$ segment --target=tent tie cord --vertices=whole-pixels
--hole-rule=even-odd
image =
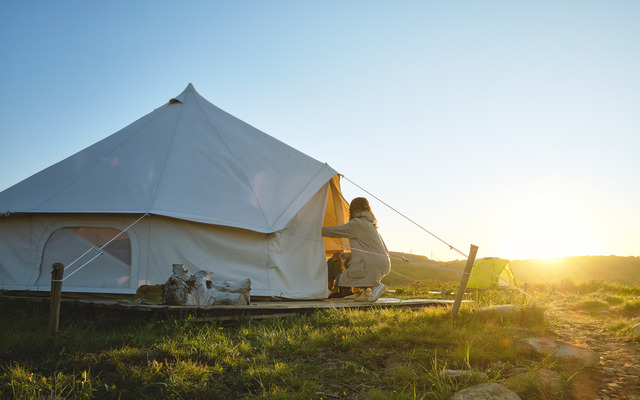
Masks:
[[[453,246],[433,233],[422,226],[415,221],[399,211],[384,201],[350,179],[344,175],[340,175],[340,176],[384,205],[421,229],[441,242],[449,247],[450,249],[455,251],[461,255],[466,259],[468,259],[468,255]],[[529,294],[518,288],[483,265],[476,259],[474,265],[478,265],[496,277],[500,280],[504,281],[507,285],[512,286],[523,293],[529,296]]]
[[[125,233],[131,228],[144,218],[151,215],[146,213],[121,231],[106,243],[99,248],[93,246],[63,269],[66,270],[77,262],[92,251],[94,250],[98,251],[98,253],[68,275],[64,277],[61,281],[57,281],[51,280],[54,282],[63,282],[97,258],[103,254],[104,254],[103,249],[112,242]]]
[[[433,233],[422,226],[415,221],[399,211],[373,194],[354,182],[344,175],[340,175],[340,176],[354,185],[381,203],[401,216],[419,228],[435,238],[447,246],[461,255],[466,259],[468,258],[468,255],[458,249]]]

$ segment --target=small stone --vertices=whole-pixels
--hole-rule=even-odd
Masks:
[[[586,348],[573,345],[552,339],[546,338],[525,338],[517,342],[516,345],[519,350],[525,352],[533,352],[545,356],[552,356],[560,360],[576,362],[583,367],[591,367],[597,364],[600,360],[600,356],[596,353]]]
[[[566,360],[570,360],[578,362],[581,366],[586,367],[591,367],[597,364],[600,360],[600,356],[592,350],[577,346],[572,345],[567,343],[561,343],[561,344],[557,352],[553,356],[559,359]]]
[[[499,315],[508,315],[513,314],[518,311],[518,309],[515,305],[509,304],[505,304],[503,305],[497,305],[485,307],[480,308],[478,311],[481,312],[494,312],[498,314]]]
[[[622,368],[622,371],[624,374],[636,376],[640,376],[640,368],[639,368],[635,366],[627,365]]]
[[[517,368],[513,368],[510,372],[511,375],[516,375],[521,373],[525,373],[528,372],[528,368],[524,367],[515,367]]]
[[[486,380],[488,377],[486,373],[477,371],[469,370],[452,370],[447,369],[440,371],[440,376],[447,378],[475,378],[483,380]]]
[[[562,390],[562,379],[559,373],[551,370],[541,369],[543,370],[535,370],[513,376],[502,381],[501,384],[519,394],[525,394],[529,391],[531,386],[539,388],[541,392],[551,397],[558,396]]]
[[[526,338],[518,341],[516,344],[519,350],[526,352],[534,352],[543,355],[548,356],[554,354],[559,348],[558,341],[552,339],[544,338]]]
[[[608,388],[608,389],[613,390],[618,389],[619,387],[618,383],[612,382],[606,384]]]
[[[505,387],[496,383],[490,382],[466,388],[454,393],[448,400],[520,400],[521,398],[516,393]]]

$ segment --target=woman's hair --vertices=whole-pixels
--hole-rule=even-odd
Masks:
[[[349,207],[349,218],[350,220],[361,215],[358,214],[363,211],[367,211],[373,214],[367,199],[363,197],[357,197],[352,200]],[[374,226],[377,226],[377,221],[374,215]]]

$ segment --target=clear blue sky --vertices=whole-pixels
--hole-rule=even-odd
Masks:
[[[639,239],[640,207],[640,2],[634,1],[272,1],[201,1],[30,2],[1,0],[0,7],[1,68],[0,73],[0,191],[130,124],[180,93],[190,81],[208,101],[332,167],[465,253],[472,242],[480,247],[479,256],[518,258],[577,255],[640,255]],[[445,260],[460,256],[376,201],[371,201],[389,249],[417,253]],[[346,196],[367,195],[346,181],[343,185]]]

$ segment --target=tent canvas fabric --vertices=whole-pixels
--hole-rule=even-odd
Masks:
[[[163,283],[169,277],[173,263],[184,264],[192,272],[202,269],[212,271],[216,280],[236,280],[251,277],[253,296],[279,296],[293,298],[326,298],[326,251],[321,233],[323,223],[337,224],[345,222],[346,203],[341,194],[339,176],[335,170],[236,118],[210,103],[190,83],[181,94],[123,129],[0,193],[0,290],[50,290],[50,265],[56,261],[72,267],[65,271],[64,292],[134,293],[139,285]],[[98,249],[133,224],[128,230],[103,249]],[[93,258],[81,271],[73,271]]]
[[[483,258],[475,262],[471,272],[469,280],[467,284],[467,288],[472,289],[485,289],[511,285],[518,286],[512,271],[509,260],[497,258]]]

